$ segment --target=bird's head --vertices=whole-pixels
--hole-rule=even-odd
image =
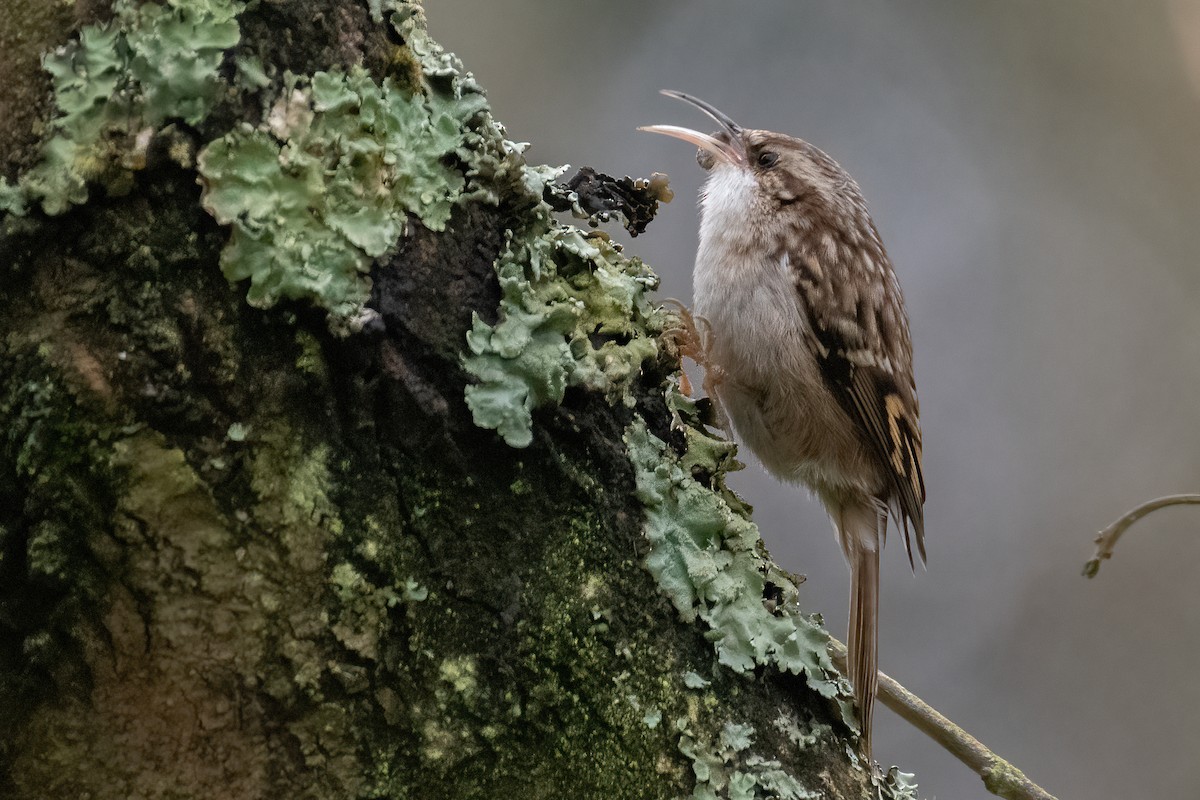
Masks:
[[[744,128],[709,103],[681,92],[664,90],[662,94],[682,100],[700,109],[719,125],[719,131],[710,134],[672,125],[641,126],[639,130],[662,134],[686,141],[698,146],[697,161],[710,173],[709,188],[742,187],[752,191],[739,193],[760,212],[781,211],[789,206],[820,217],[827,213],[856,216],[860,208],[865,209],[858,187],[846,172],[824,152],[803,140],[776,132]]]

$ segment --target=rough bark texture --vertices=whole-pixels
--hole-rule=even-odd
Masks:
[[[622,435],[636,415],[663,440],[676,442],[662,388],[677,363],[662,350],[628,389],[633,407],[584,388],[569,388],[561,404],[534,411],[533,443],[517,450],[475,424],[462,396],[470,378],[460,365],[473,312],[494,323],[501,294],[493,264],[529,209],[527,196],[456,203],[445,231],[433,232],[412,217],[402,243],[372,264],[374,323],[351,335],[332,335],[325,312],[304,299],[254,309],[218,266],[230,232],[204,210],[196,174],[177,148],[197,148],[245,118],[257,125],[260,107],[230,88],[204,122],[157,135],[130,183],[50,217],[35,209],[3,217],[0,257],[0,795],[7,797],[538,797],[768,796],[783,777],[736,778],[749,747],[736,725],[753,725],[753,747],[799,786],[833,797],[875,796],[867,777],[848,754],[850,731],[801,677],[765,667],[746,673],[720,667],[704,625],[684,623],[647,569],[642,505]],[[240,13],[240,47],[283,74],[365,65],[375,76],[414,69],[392,27],[373,21],[367,3],[261,2]],[[39,159],[36,143],[53,113],[35,57],[10,58],[0,153],[10,182]],[[23,37],[43,51],[72,37],[71,25],[109,15],[89,6],[79,14],[47,10],[36,26],[13,14],[1,22],[4,42]]]

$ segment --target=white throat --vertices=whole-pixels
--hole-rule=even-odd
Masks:
[[[753,175],[749,171],[730,164],[718,164],[713,167],[702,190],[700,198],[701,217],[700,230],[701,247],[717,238],[728,237],[750,237],[756,198],[757,185]]]

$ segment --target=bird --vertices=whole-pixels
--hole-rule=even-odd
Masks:
[[[698,108],[719,126],[714,135],[668,124],[639,127],[697,145],[697,159],[708,174],[700,195],[699,241],[693,274],[693,316],[706,324],[702,366],[716,375],[705,382],[739,438],[777,479],[807,487],[826,508],[851,573],[847,669],[859,716],[861,750],[870,762],[873,708],[878,680],[879,562],[890,518],[903,535],[910,566],[915,572],[914,549],[925,564],[922,444],[908,320],[900,285],[857,182],[827,154],[807,141],[780,133],[743,127],[712,105],[693,96],[670,90],[661,92]]]

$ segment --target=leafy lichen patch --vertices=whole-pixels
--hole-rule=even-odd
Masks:
[[[308,81],[297,78],[292,89],[277,100],[260,129],[238,129],[209,144],[199,155],[199,169],[205,184],[204,205],[219,222],[233,227],[231,239],[221,256],[222,269],[231,281],[250,279],[249,302],[264,308],[283,298],[308,299],[342,317],[358,312],[370,291],[369,271],[372,261],[398,244],[410,213],[432,230],[442,230],[466,180],[448,161],[463,144],[467,121],[479,111],[482,98],[463,99],[437,93],[413,94],[400,89],[388,78],[379,83],[358,67],[346,74],[319,71]]]
[[[540,406],[561,403],[568,387],[581,386],[632,403],[626,391],[645,361],[657,355],[657,311],[648,300],[648,292],[657,286],[657,277],[639,260],[626,258],[604,237],[588,237],[574,227],[559,225],[544,214],[533,228],[510,235],[507,247],[495,264],[501,290],[500,321],[491,326],[475,315],[466,340],[471,353],[464,362],[479,382],[466,388],[466,399],[478,426],[497,430],[511,447],[526,447],[532,440],[532,411]]]
[[[372,287],[368,274],[374,261],[398,246],[412,217],[434,232],[444,230],[456,202],[499,202],[499,187],[519,179],[523,163],[517,146],[504,140],[502,128],[491,118],[482,90],[456,59],[427,37],[420,5],[394,1],[373,3],[371,13],[378,19],[389,10],[391,24],[405,43],[416,73],[377,80],[364,68],[317,72],[310,77],[286,75],[283,88],[258,127],[233,130],[210,144],[200,153],[199,168],[205,187],[204,204],[214,217],[234,230],[220,262],[229,280],[250,280],[250,304],[267,308],[283,298],[308,300],[345,320],[360,314]],[[251,60],[238,61],[240,79],[260,85],[266,76]]]
[[[170,118],[178,118],[195,125],[209,113],[224,83],[218,71],[225,51],[237,44],[239,37],[237,18],[244,5],[238,0],[169,0],[164,4],[117,0],[113,21],[83,27],[77,40],[44,57],[43,64],[51,76],[57,113],[50,126],[52,134],[43,144],[42,161],[21,175],[14,186],[0,180],[0,210],[22,215],[35,202],[49,215],[60,214],[88,199],[88,183],[101,182],[112,195],[128,191],[134,172],[143,166],[147,145],[155,130]]]
[[[747,672],[761,665],[772,665],[783,671],[803,675],[811,688],[826,698],[843,700],[837,673],[827,652],[828,634],[815,619],[799,611],[795,584],[763,557],[756,525],[738,513],[719,495],[697,481],[666,444],[649,432],[644,422],[636,417],[624,436],[636,471],[638,495],[646,509],[645,532],[651,547],[645,564],[685,620],[705,622],[720,663],[738,672]],[[768,579],[784,598],[771,611],[763,603]],[[853,712],[846,708],[843,716],[853,720]]]
[[[880,782],[882,791],[885,796],[894,800],[919,800],[918,786],[914,774],[901,771],[898,767],[892,766],[885,774]]]
[[[693,800],[715,800],[720,797],[736,800],[755,800],[762,797],[778,798],[778,800],[816,800],[824,795],[806,788],[785,770],[777,760],[767,759],[749,752],[753,744],[754,728],[749,725],[729,722],[724,725],[715,740],[692,734],[685,720],[677,720],[676,727],[680,731],[678,747],[680,753],[690,760],[696,781],[692,796]]]

